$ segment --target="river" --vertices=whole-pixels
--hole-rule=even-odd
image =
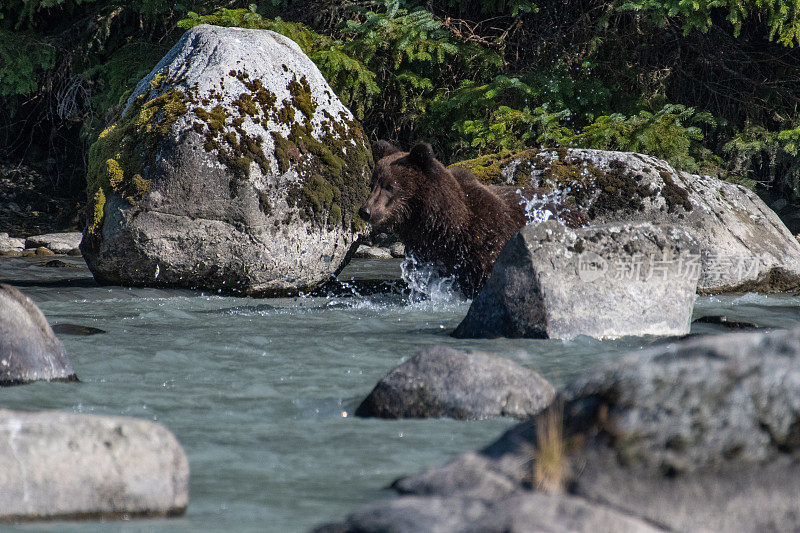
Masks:
[[[76,324],[106,331],[92,336],[60,335],[82,383],[41,383],[0,389],[0,407],[24,410],[56,409],[82,413],[121,415],[158,421],[170,429],[185,448],[191,468],[190,505],[184,518],[81,523],[51,522],[3,526],[17,531],[257,531],[296,532],[342,518],[360,504],[393,494],[384,488],[400,475],[443,463],[458,453],[488,444],[515,421],[507,419],[477,421],[357,419],[351,415],[356,406],[388,370],[425,346],[438,343],[499,353],[535,370],[557,385],[622,353],[667,340],[655,338],[605,341],[583,338],[568,342],[545,340],[457,340],[448,336],[466,313],[469,303],[441,289],[426,299],[399,290],[369,294],[370,281],[387,280],[400,285],[401,261],[355,260],[339,277],[350,282],[328,295],[270,299],[239,298],[195,291],[97,286],[80,258],[66,257],[63,268],[45,267],[43,258],[0,259],[0,279],[18,287],[38,304],[52,324]],[[719,315],[768,327],[800,325],[800,297],[747,294],[697,298],[694,316]],[[721,325],[693,324],[693,333],[726,332]]]

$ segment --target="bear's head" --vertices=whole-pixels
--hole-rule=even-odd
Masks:
[[[417,144],[409,153],[404,152],[386,141],[378,141],[373,146],[373,153],[376,164],[372,178],[370,195],[359,211],[359,216],[377,229],[384,231],[394,231],[406,221],[414,215],[415,204],[437,180],[440,175],[447,172],[444,166],[435,159],[431,146],[426,143]]]

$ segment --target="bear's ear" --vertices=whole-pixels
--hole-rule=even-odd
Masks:
[[[376,162],[384,157],[399,152],[401,150],[387,141],[383,140],[378,140],[380,141],[375,142],[372,147],[373,157]]]
[[[431,145],[427,143],[420,143],[413,147],[409,154],[409,162],[414,166],[422,170],[426,170],[433,166],[435,158]]]

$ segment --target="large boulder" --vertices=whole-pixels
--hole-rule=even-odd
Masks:
[[[777,216],[755,193],[740,185],[676,170],[665,161],[641,154],[582,149],[559,149],[555,150],[533,150],[484,157],[456,164],[474,171],[483,181],[499,183],[529,183],[554,189],[561,200],[585,210],[592,225],[621,221],[679,224],[691,230],[700,243],[703,257],[698,289],[702,294],[735,291],[774,292],[800,288],[800,245]]]
[[[57,254],[66,254],[78,252],[80,243],[83,235],[79,232],[60,232],[27,237],[26,244],[26,248],[34,248],[45,247]]]
[[[604,505],[674,531],[792,531],[800,528],[800,502],[796,497],[800,479],[800,329],[786,331],[752,332],[703,337],[635,352],[569,383],[564,394],[563,421],[564,467],[556,469],[568,478],[563,483],[572,494],[594,504]],[[541,438],[546,427],[543,417],[516,425],[495,442],[480,451],[465,453],[443,466],[396,480],[394,487],[402,494],[501,501],[529,486],[540,456],[550,440]]]
[[[318,69],[293,41],[274,32],[202,25],[189,29],[151,73],[139,82],[120,120],[102,133],[91,149],[87,180],[91,215],[80,247],[92,272],[100,283],[204,288],[255,295],[287,293],[316,287],[341,269],[363,225],[355,212],[367,194],[372,161],[371,149],[359,125],[326,83]]]
[[[512,237],[500,253],[487,284],[471,304],[467,315],[454,332],[455,337],[525,337],[570,339],[580,335],[609,338],[631,335],[683,335],[689,333],[693,306],[700,267],[700,250],[693,236],[682,227],[644,223],[611,223],[572,230],[554,220],[525,227]]]
[[[42,312],[32,300],[13,287],[0,283],[0,386],[21,384],[39,380],[77,380],[76,376],[63,344],[55,335]]]
[[[534,415],[549,405],[555,394],[553,387],[535,371],[527,369],[508,359],[483,352],[465,352],[442,346],[434,346],[425,349],[390,371],[377,385],[356,410],[355,415],[394,418],[449,417],[459,419],[479,419],[501,416],[526,418]]]
[[[188,503],[189,466],[185,453],[173,435],[160,424],[130,418],[87,415],[52,411],[33,413],[0,410],[0,495],[0,521],[66,518],[73,519],[98,518],[115,518],[132,515],[149,516],[170,516],[182,514]]]

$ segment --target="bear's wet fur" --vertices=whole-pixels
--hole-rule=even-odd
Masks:
[[[358,213],[376,229],[395,233],[406,247],[406,253],[420,262],[436,264],[443,275],[453,276],[465,296],[474,297],[484,286],[499,252],[512,235],[526,224],[525,210],[517,186],[489,186],[481,184],[470,171],[459,168],[447,168],[436,159],[430,145],[426,143],[418,144],[407,153],[385,141],[378,141],[373,147],[376,164],[372,180],[372,192]],[[545,206],[572,227],[582,226],[582,217],[558,206]],[[544,189],[523,186],[521,193],[527,198],[546,193]]]

